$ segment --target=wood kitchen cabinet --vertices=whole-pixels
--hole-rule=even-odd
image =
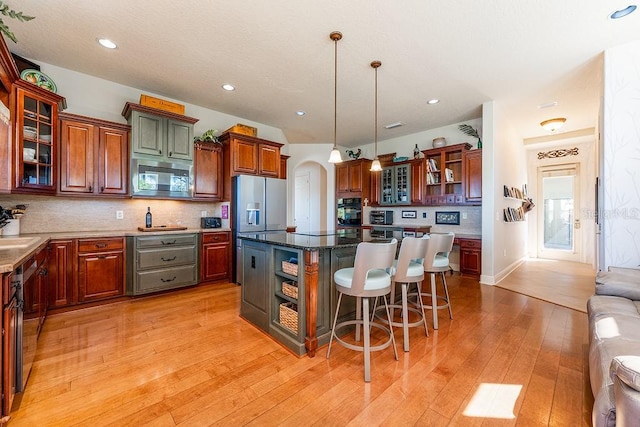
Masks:
[[[49,307],[53,309],[68,306],[77,303],[77,293],[75,285],[75,267],[76,263],[75,248],[75,242],[72,238],[65,240],[52,240],[49,244]]]
[[[218,138],[223,145],[223,154],[224,174],[225,178],[229,178],[237,175],[254,175],[275,178],[281,178],[281,159],[280,150],[283,144],[278,143],[246,135],[230,132],[225,132]],[[231,200],[231,179],[226,179],[224,184],[224,200]]]
[[[279,178],[282,179],[286,179],[287,177],[287,162],[288,160],[291,156],[281,154],[280,157],[280,173]]]
[[[61,96],[23,80],[16,80],[13,85],[10,102],[10,113],[13,121],[12,138],[14,150],[12,159],[0,159],[4,164],[11,165],[11,187],[6,189],[16,193],[45,194],[51,195],[56,193],[58,126],[58,111],[66,107],[65,98]]]
[[[423,150],[425,166],[426,171],[425,176],[426,182],[424,199],[426,205],[448,205],[465,204],[465,199],[464,186],[465,180],[464,155],[472,146],[467,143],[459,144],[426,150]]]
[[[205,282],[217,280],[229,280],[231,272],[231,233],[228,231],[221,231],[219,232],[207,232],[202,234],[201,255],[201,281]]]
[[[77,239],[77,271],[78,299],[79,303],[120,296],[124,294],[124,281],[125,277],[124,262],[124,238],[106,238],[102,239]]]
[[[129,126],[71,114],[60,113],[60,194],[68,194],[102,196],[123,196],[128,193],[129,159],[128,155],[129,145]]]
[[[131,127],[131,147],[133,156],[162,161],[182,160],[193,161],[193,153],[194,125],[198,119],[177,114],[133,103],[127,102],[121,114],[128,120]]]
[[[461,274],[479,277],[481,273],[481,240],[477,239],[459,239],[460,251],[460,270]]]
[[[481,204],[482,200],[482,149],[465,151],[463,156],[464,160],[465,196],[465,201],[470,204]]]
[[[370,170],[371,164],[371,160],[367,159],[358,159],[335,164],[336,188],[337,197],[354,197],[369,198],[371,174]],[[359,193],[359,195],[353,195],[353,193]]]
[[[222,201],[224,190],[223,165],[223,150],[222,145],[210,142],[196,141],[194,152],[194,198],[199,199],[207,199],[211,201]]]

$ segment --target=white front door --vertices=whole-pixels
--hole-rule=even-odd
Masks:
[[[580,219],[576,211],[580,205],[578,200],[579,192],[579,163],[540,167],[538,171],[539,194],[538,199],[542,201],[542,213],[538,215],[539,220],[538,227],[538,257],[542,258],[580,262]]]

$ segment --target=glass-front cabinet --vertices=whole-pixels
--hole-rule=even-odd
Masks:
[[[64,107],[64,98],[56,94],[22,81],[15,83],[13,94],[13,106],[15,110],[15,158],[14,191],[19,192],[42,193],[56,193],[56,167],[57,125],[59,105]]]
[[[407,205],[411,203],[411,163],[384,167],[381,173],[380,205]]]

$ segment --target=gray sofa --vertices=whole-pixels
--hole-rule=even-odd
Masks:
[[[590,338],[589,359],[590,382],[595,401],[592,414],[593,427],[612,426],[624,427],[640,425],[640,269],[612,268],[607,272],[599,272],[596,278],[595,295],[590,298],[587,305]]]

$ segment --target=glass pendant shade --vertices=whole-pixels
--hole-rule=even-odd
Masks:
[[[341,154],[337,147],[335,145],[330,154],[329,163],[341,163],[342,161]]]
[[[381,164],[378,158],[377,158],[375,159],[374,159],[371,166],[370,171],[375,172],[381,171],[382,169]]]

